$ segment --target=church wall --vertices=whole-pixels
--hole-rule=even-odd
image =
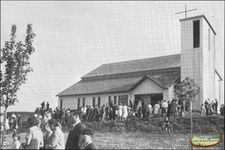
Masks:
[[[92,106],[93,98],[94,96],[95,98],[95,105],[99,104],[98,103],[98,97],[101,97],[101,102],[100,104],[102,107],[103,103],[104,105],[108,103],[109,96],[111,96],[111,100],[114,101],[114,96],[116,96],[117,98],[117,103],[118,105],[118,96],[121,95],[128,95],[128,100],[130,95],[129,93],[110,93],[108,94],[97,94],[85,95],[81,95],[77,96],[79,95],[65,96],[60,96],[58,100],[58,105],[60,108],[60,100],[63,99],[63,104],[62,108],[66,108],[67,110],[67,108],[72,109],[72,110],[77,109],[78,103],[78,98],[80,98],[80,106],[83,106],[83,98],[85,98],[85,106],[88,105]]]
[[[151,80],[150,79],[146,79],[146,80],[142,82],[142,83],[131,92],[132,97],[131,97],[133,100],[134,96],[134,95],[139,94],[143,94],[158,93],[163,93],[163,89]]]
[[[219,110],[221,104],[224,104],[223,100],[221,96],[222,96],[221,93],[222,92],[221,87],[221,81],[218,75],[215,73],[215,99],[219,100],[218,101],[218,109],[216,110]]]
[[[131,91],[130,95],[131,93],[131,97],[130,97],[132,101],[134,100],[135,96],[135,95],[142,94],[151,94],[162,93],[163,95],[163,99],[167,100],[169,99],[169,95],[167,94],[169,94],[168,89],[164,89],[162,88],[154,82],[152,80],[148,79],[146,79],[146,80],[142,82],[139,86],[132,91]]]
[[[173,101],[171,100],[175,98],[174,89],[174,84],[169,88],[168,89],[168,99],[166,100]]]
[[[203,85],[204,89],[203,93],[203,101],[206,99],[214,100],[215,98],[215,35],[211,29],[206,21],[204,19],[203,24]]]

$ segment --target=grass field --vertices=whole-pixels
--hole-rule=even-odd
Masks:
[[[144,121],[132,118],[125,122],[118,121],[114,122],[109,121],[92,123],[84,122],[87,127],[91,128],[94,132],[93,140],[96,145],[99,149],[188,149],[190,141],[189,137],[190,129],[190,118],[177,118],[171,119],[172,131],[171,135],[168,135],[162,127],[163,122],[163,118],[153,118],[149,121]],[[200,128],[210,128],[218,130],[223,136],[224,132],[224,116],[214,115],[216,116],[194,117],[193,120],[193,135],[200,133],[201,134],[208,135],[213,132],[206,132]],[[222,142],[210,148],[211,149],[224,149],[224,135],[222,141]],[[18,132],[22,135],[21,142],[24,142],[25,132],[29,129],[23,128]],[[11,148],[9,146],[12,141],[12,136],[9,131],[7,138],[7,148]],[[65,135],[65,142],[68,134],[68,128],[63,128]],[[194,149],[198,149],[195,146]]]
[[[177,134],[165,135],[146,133],[137,132],[125,133],[114,133],[108,132],[102,133],[97,131],[93,137],[94,144],[95,143],[99,149],[188,149],[189,147],[189,136],[186,134]],[[224,145],[224,140],[219,144],[211,148],[214,149],[223,149]],[[12,141],[11,135],[7,135],[7,148],[10,148],[10,144]],[[22,137],[20,142],[24,142],[25,132],[21,134]],[[68,133],[65,133],[65,141],[66,141]]]

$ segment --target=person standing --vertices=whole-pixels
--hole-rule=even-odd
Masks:
[[[148,118],[150,118],[152,113],[152,106],[150,102],[147,106],[147,114]]]
[[[215,112],[218,113],[218,102],[216,98],[215,100],[215,106],[214,104],[215,108]]]
[[[129,100],[131,110],[132,108],[133,110],[133,104],[131,100]]]
[[[41,107],[43,111],[45,107],[45,102],[44,100],[41,104]]]
[[[172,102],[168,101],[168,106],[167,117],[170,117],[171,115],[171,103]]]
[[[164,116],[164,113],[166,117],[167,115],[168,108],[168,104],[165,99],[162,104],[162,116]]]
[[[118,114],[119,120],[122,120],[123,110],[123,106],[121,102],[118,107]]]
[[[128,114],[128,106],[126,106],[126,103],[123,107],[123,114],[122,118],[125,120],[127,120]]]
[[[107,103],[105,108],[106,116],[106,120],[110,119],[109,118],[109,113],[110,113],[109,109],[110,109]]]
[[[17,127],[18,129],[17,123],[17,119],[15,114],[12,114],[13,121],[12,128],[13,131],[16,131]]]
[[[176,117],[177,105],[176,101],[175,100],[175,99],[172,100],[171,109],[171,115],[172,117]]]
[[[68,126],[72,128],[71,129],[68,135],[67,141],[66,144],[65,149],[80,149],[78,142],[79,144],[79,136],[82,130],[84,130],[86,127],[82,124],[80,119],[81,113],[80,111],[76,111],[72,113],[71,114],[68,121]]]
[[[89,121],[93,121],[94,115],[93,111],[94,111],[93,107],[91,105],[90,107],[90,112],[89,117]]]
[[[103,105],[102,107],[101,105],[99,112],[100,110],[99,115],[100,120],[104,120],[104,109],[105,105]]]
[[[27,149],[40,149],[41,146],[42,148],[44,144],[43,139],[43,134],[40,128],[38,127],[39,123],[38,118],[37,118],[33,116],[27,119],[29,120],[27,121],[30,127],[28,132],[26,136],[26,142],[24,147]]]
[[[9,129],[12,130],[13,126],[13,119],[12,114],[9,118]]]
[[[20,149],[21,144],[20,141],[21,136],[18,134],[14,133],[12,137],[13,137],[13,143],[11,145],[11,149]]]
[[[48,137],[47,135],[48,142],[45,146],[45,148],[50,149],[65,149],[64,137],[64,133],[62,131],[60,127],[60,124],[54,119],[50,119],[52,120],[48,120],[48,122],[45,127],[45,128],[48,133]]]
[[[85,121],[89,121],[90,111],[90,106],[88,105],[86,105],[87,110],[86,108],[86,110]]]
[[[94,117],[94,121],[98,121],[99,119],[99,109],[97,105],[96,104],[93,112]]]
[[[156,103],[153,108],[154,116],[154,117],[158,117],[160,106],[158,103]]]
[[[112,107],[112,120],[115,120],[116,118],[116,111],[117,107],[115,103]]]
[[[201,116],[205,116],[206,112],[204,105],[205,104],[201,104],[201,109],[200,107],[201,111],[201,115],[200,113]]]
[[[208,106],[209,104],[207,100],[205,100],[204,107],[205,105],[206,115],[209,115],[209,111]]]
[[[17,119],[18,127],[21,127],[22,123],[21,125],[21,118],[20,114],[18,114]]]
[[[46,106],[47,112],[49,110],[50,106],[49,102],[47,102]]]

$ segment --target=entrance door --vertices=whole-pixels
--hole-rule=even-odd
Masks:
[[[161,93],[157,94],[151,94],[151,105],[153,106],[158,103],[162,100],[163,100],[163,94]]]
[[[60,109],[64,108],[63,107],[63,99],[60,99]]]

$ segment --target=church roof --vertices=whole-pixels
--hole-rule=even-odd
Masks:
[[[176,55],[172,55],[156,57],[151,58],[143,59],[128,61],[114,63],[104,64],[85,75],[82,78],[92,77],[101,76],[118,74],[127,73],[144,71],[149,70],[163,69],[167,68],[171,68],[180,67],[181,65],[181,55],[179,54],[174,54]]]
[[[169,87],[178,79],[179,79],[179,76],[175,76],[169,80],[170,83],[166,85],[165,85],[159,80],[155,78],[148,75],[147,76],[139,77],[123,78],[119,78],[115,79],[115,78],[110,79],[98,80],[94,80],[88,81],[82,80],[73,85],[67,89],[58,94],[57,96],[79,95],[95,94],[112,93],[124,92],[128,92],[134,89],[147,78],[151,80],[159,86],[164,89],[165,89]]]
[[[73,85],[60,93],[56,96],[76,95],[97,94],[106,93],[127,92],[132,90],[135,88],[143,81],[147,78],[151,80],[155,83],[162,88],[168,88],[176,81],[180,78],[180,54],[172,55],[145,59],[130,61],[122,62],[107,64],[101,66],[82,77],[82,80]]]

